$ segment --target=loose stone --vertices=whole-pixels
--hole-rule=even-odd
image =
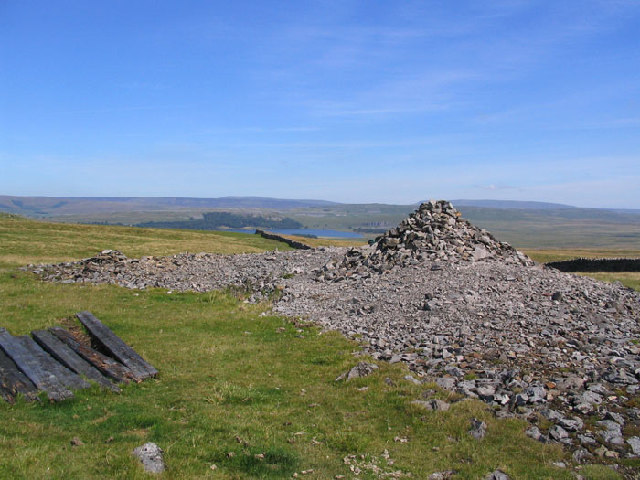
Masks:
[[[640,411],[631,407],[640,391],[640,347],[634,343],[640,336],[640,294],[617,283],[606,283],[544,267],[462,218],[448,201],[432,201],[422,204],[413,214],[368,246],[357,248],[319,248],[305,251],[226,255],[204,253],[130,259],[118,251],[104,251],[92,258],[55,265],[33,265],[26,267],[46,280],[67,283],[114,283],[132,289],[163,288],[173,292],[188,291],[204,292],[230,287],[245,292],[248,303],[272,301],[274,313],[312,320],[323,329],[339,330],[349,337],[361,339],[364,351],[377,359],[406,362],[419,384],[435,381],[440,388],[488,402],[500,417],[516,417],[532,420],[547,408],[559,412],[548,435],[552,440],[596,450],[599,444],[615,445],[616,452],[634,455],[634,440],[623,432],[637,432],[640,428]],[[597,415],[599,420],[619,425],[599,424],[596,433],[583,432],[586,418]]]

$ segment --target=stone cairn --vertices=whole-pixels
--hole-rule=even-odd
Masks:
[[[396,228],[379,237],[373,245],[359,249],[328,248],[256,254],[219,255],[203,253],[129,259],[119,252],[105,251],[93,258],[55,265],[32,265],[24,267],[46,280],[67,283],[114,283],[130,288],[162,288],[203,292],[233,285],[254,292],[248,301],[257,301],[276,290],[282,294],[274,305],[274,311],[287,316],[308,318],[329,329],[338,330],[361,341],[374,359],[405,363],[420,378],[404,377],[416,384],[433,383],[458,395],[484,400],[498,417],[517,417],[531,422],[526,434],[540,442],[558,442],[572,449],[575,463],[640,457],[640,294],[619,284],[605,283],[538,265],[505,243],[465,221],[449,202],[427,202]],[[445,410],[448,406],[431,395],[437,393],[429,387],[413,405],[431,410]],[[352,376],[374,367],[360,365]],[[482,423],[473,422],[473,431],[482,431]]]
[[[428,261],[435,262],[441,261],[453,263],[460,262],[470,262],[488,259],[499,259],[506,263],[516,263],[527,266],[535,263],[524,254],[517,251],[509,244],[498,240],[484,229],[480,229],[461,217],[461,213],[449,202],[442,200],[437,201],[432,200],[421,204],[417,210],[397,226],[376,239],[369,249],[350,249],[342,261],[328,263],[319,274],[318,280],[340,280],[345,277],[366,276],[371,272],[383,273],[398,265],[404,267]],[[437,269],[438,265],[434,264],[432,268]]]

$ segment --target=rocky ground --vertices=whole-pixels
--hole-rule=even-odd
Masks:
[[[462,219],[449,202],[429,202],[371,246],[358,249],[323,248],[303,251],[225,256],[206,253],[132,259],[112,250],[79,262],[27,267],[49,281],[115,283],[130,288],[162,287],[172,290],[206,291],[231,285],[251,291],[250,301],[257,301],[276,293],[275,312],[307,318],[326,328],[336,329],[361,341],[374,358],[407,363],[421,382],[436,381],[441,387],[489,403],[499,416],[519,416],[532,422],[527,434],[543,442],[554,441],[569,445],[577,462],[589,461],[593,456],[611,458],[640,456],[640,294],[619,284],[608,284],[537,265],[522,254]]]

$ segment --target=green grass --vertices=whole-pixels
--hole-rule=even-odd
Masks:
[[[534,260],[543,263],[558,261],[570,260],[578,258],[640,258],[640,251],[625,249],[620,250],[610,249],[554,249],[552,250],[525,250],[525,253]],[[608,282],[619,282],[628,287],[640,291],[640,272],[576,272],[576,274],[588,276],[597,280]]]
[[[129,225],[152,221],[170,221],[200,218],[203,213],[214,211],[231,211],[235,213],[245,213],[269,215],[275,212],[294,219],[309,228],[348,230],[363,228],[392,228],[413,211],[418,205],[350,204],[327,205],[322,207],[285,209],[278,212],[274,209],[241,207],[223,209],[153,205],[153,202],[134,200],[130,202],[94,202],[89,199],[75,201],[54,207],[53,202],[41,199],[23,199],[25,203],[23,210],[14,210],[29,215],[51,218],[63,222],[102,222]],[[636,249],[640,239],[640,216],[636,213],[599,209],[568,208],[552,209],[515,209],[470,207],[457,205],[463,216],[477,226],[488,230],[501,240],[506,241],[518,248],[603,248]],[[15,205],[8,203],[4,207],[15,209]],[[366,238],[374,238],[375,234],[368,234]]]
[[[63,322],[80,310],[90,310],[159,370],[159,378],[124,387],[121,395],[94,389],[77,392],[75,399],[53,405],[47,402],[0,404],[0,478],[80,478],[149,478],[131,455],[133,448],[150,440],[164,448],[168,471],[158,478],[213,478],[218,479],[291,478],[296,471],[304,478],[329,479],[339,475],[355,478],[343,460],[349,454],[363,471],[357,478],[382,478],[365,467],[375,461],[386,472],[400,470],[419,480],[436,471],[456,469],[459,478],[476,479],[500,467],[514,479],[573,479],[570,469],[558,469],[551,464],[568,458],[561,448],[532,441],[524,433],[526,425],[518,420],[496,420],[485,404],[475,401],[456,402],[448,412],[425,412],[409,403],[430,386],[420,387],[404,380],[405,367],[380,362],[380,369],[372,376],[347,383],[333,380],[357,362],[357,346],[336,333],[327,333],[264,313],[268,305],[249,305],[224,292],[170,294],[163,290],[133,291],[110,285],[49,284],[15,268],[21,264],[89,256],[103,248],[119,249],[130,255],[174,253],[178,251],[245,251],[276,247],[273,243],[258,244],[256,238],[192,232],[144,231],[106,227],[53,225],[0,216],[0,324],[16,335]],[[488,435],[479,442],[466,433],[473,416],[488,422]],[[595,468],[586,478],[612,478],[609,468]],[[382,456],[385,449],[396,463],[389,466]],[[393,441],[396,437],[408,439],[407,443]],[[383,379],[390,378],[396,386],[389,386]]]
[[[544,263],[556,261],[572,260],[579,258],[640,258],[640,250],[620,249],[604,249],[572,248],[570,249],[524,249],[524,251],[529,257],[538,262]]]
[[[640,272],[576,272],[580,275],[588,276],[597,280],[608,282],[619,282],[628,287],[640,291]]]
[[[75,260],[91,256],[105,249],[120,250],[131,258],[146,255],[165,255],[183,252],[198,252],[203,251],[229,254],[244,252],[257,252],[276,249],[287,250],[292,249],[283,243],[264,239],[257,235],[228,232],[220,232],[132,228],[134,227],[78,225],[29,220],[16,216],[0,214],[0,260],[5,265],[22,265],[29,262],[47,262]]]

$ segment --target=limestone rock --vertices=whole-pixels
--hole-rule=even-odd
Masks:
[[[604,441],[611,444],[620,445],[624,444],[624,439],[622,435],[622,426],[618,423],[614,421],[610,420],[604,420],[596,422],[596,424],[604,429],[600,433],[600,434]]]
[[[495,470],[495,471],[491,473],[485,477],[485,480],[510,480],[510,477],[500,470]]]
[[[379,368],[376,364],[365,362],[359,362],[355,367],[337,377],[335,381],[344,380],[348,381],[356,378],[360,378],[368,376],[372,373]]]
[[[431,400],[413,400],[410,404],[416,405],[423,408],[427,410],[438,411],[448,411],[451,405],[447,402],[437,399],[433,399]]]
[[[640,437],[634,436],[629,438],[626,441],[630,446],[632,450],[634,456],[640,456]]]
[[[471,427],[468,433],[473,436],[476,440],[480,440],[484,438],[486,434],[487,427],[486,423],[475,418],[471,420]]]
[[[143,445],[138,447],[133,450],[133,455],[140,460],[143,465],[145,471],[151,473],[161,473],[165,471],[166,467],[163,456],[163,452],[157,444],[153,443],[146,443]]]
[[[435,472],[429,475],[428,480],[448,480],[452,478],[455,474],[456,472],[452,470],[448,470],[448,471]]]

